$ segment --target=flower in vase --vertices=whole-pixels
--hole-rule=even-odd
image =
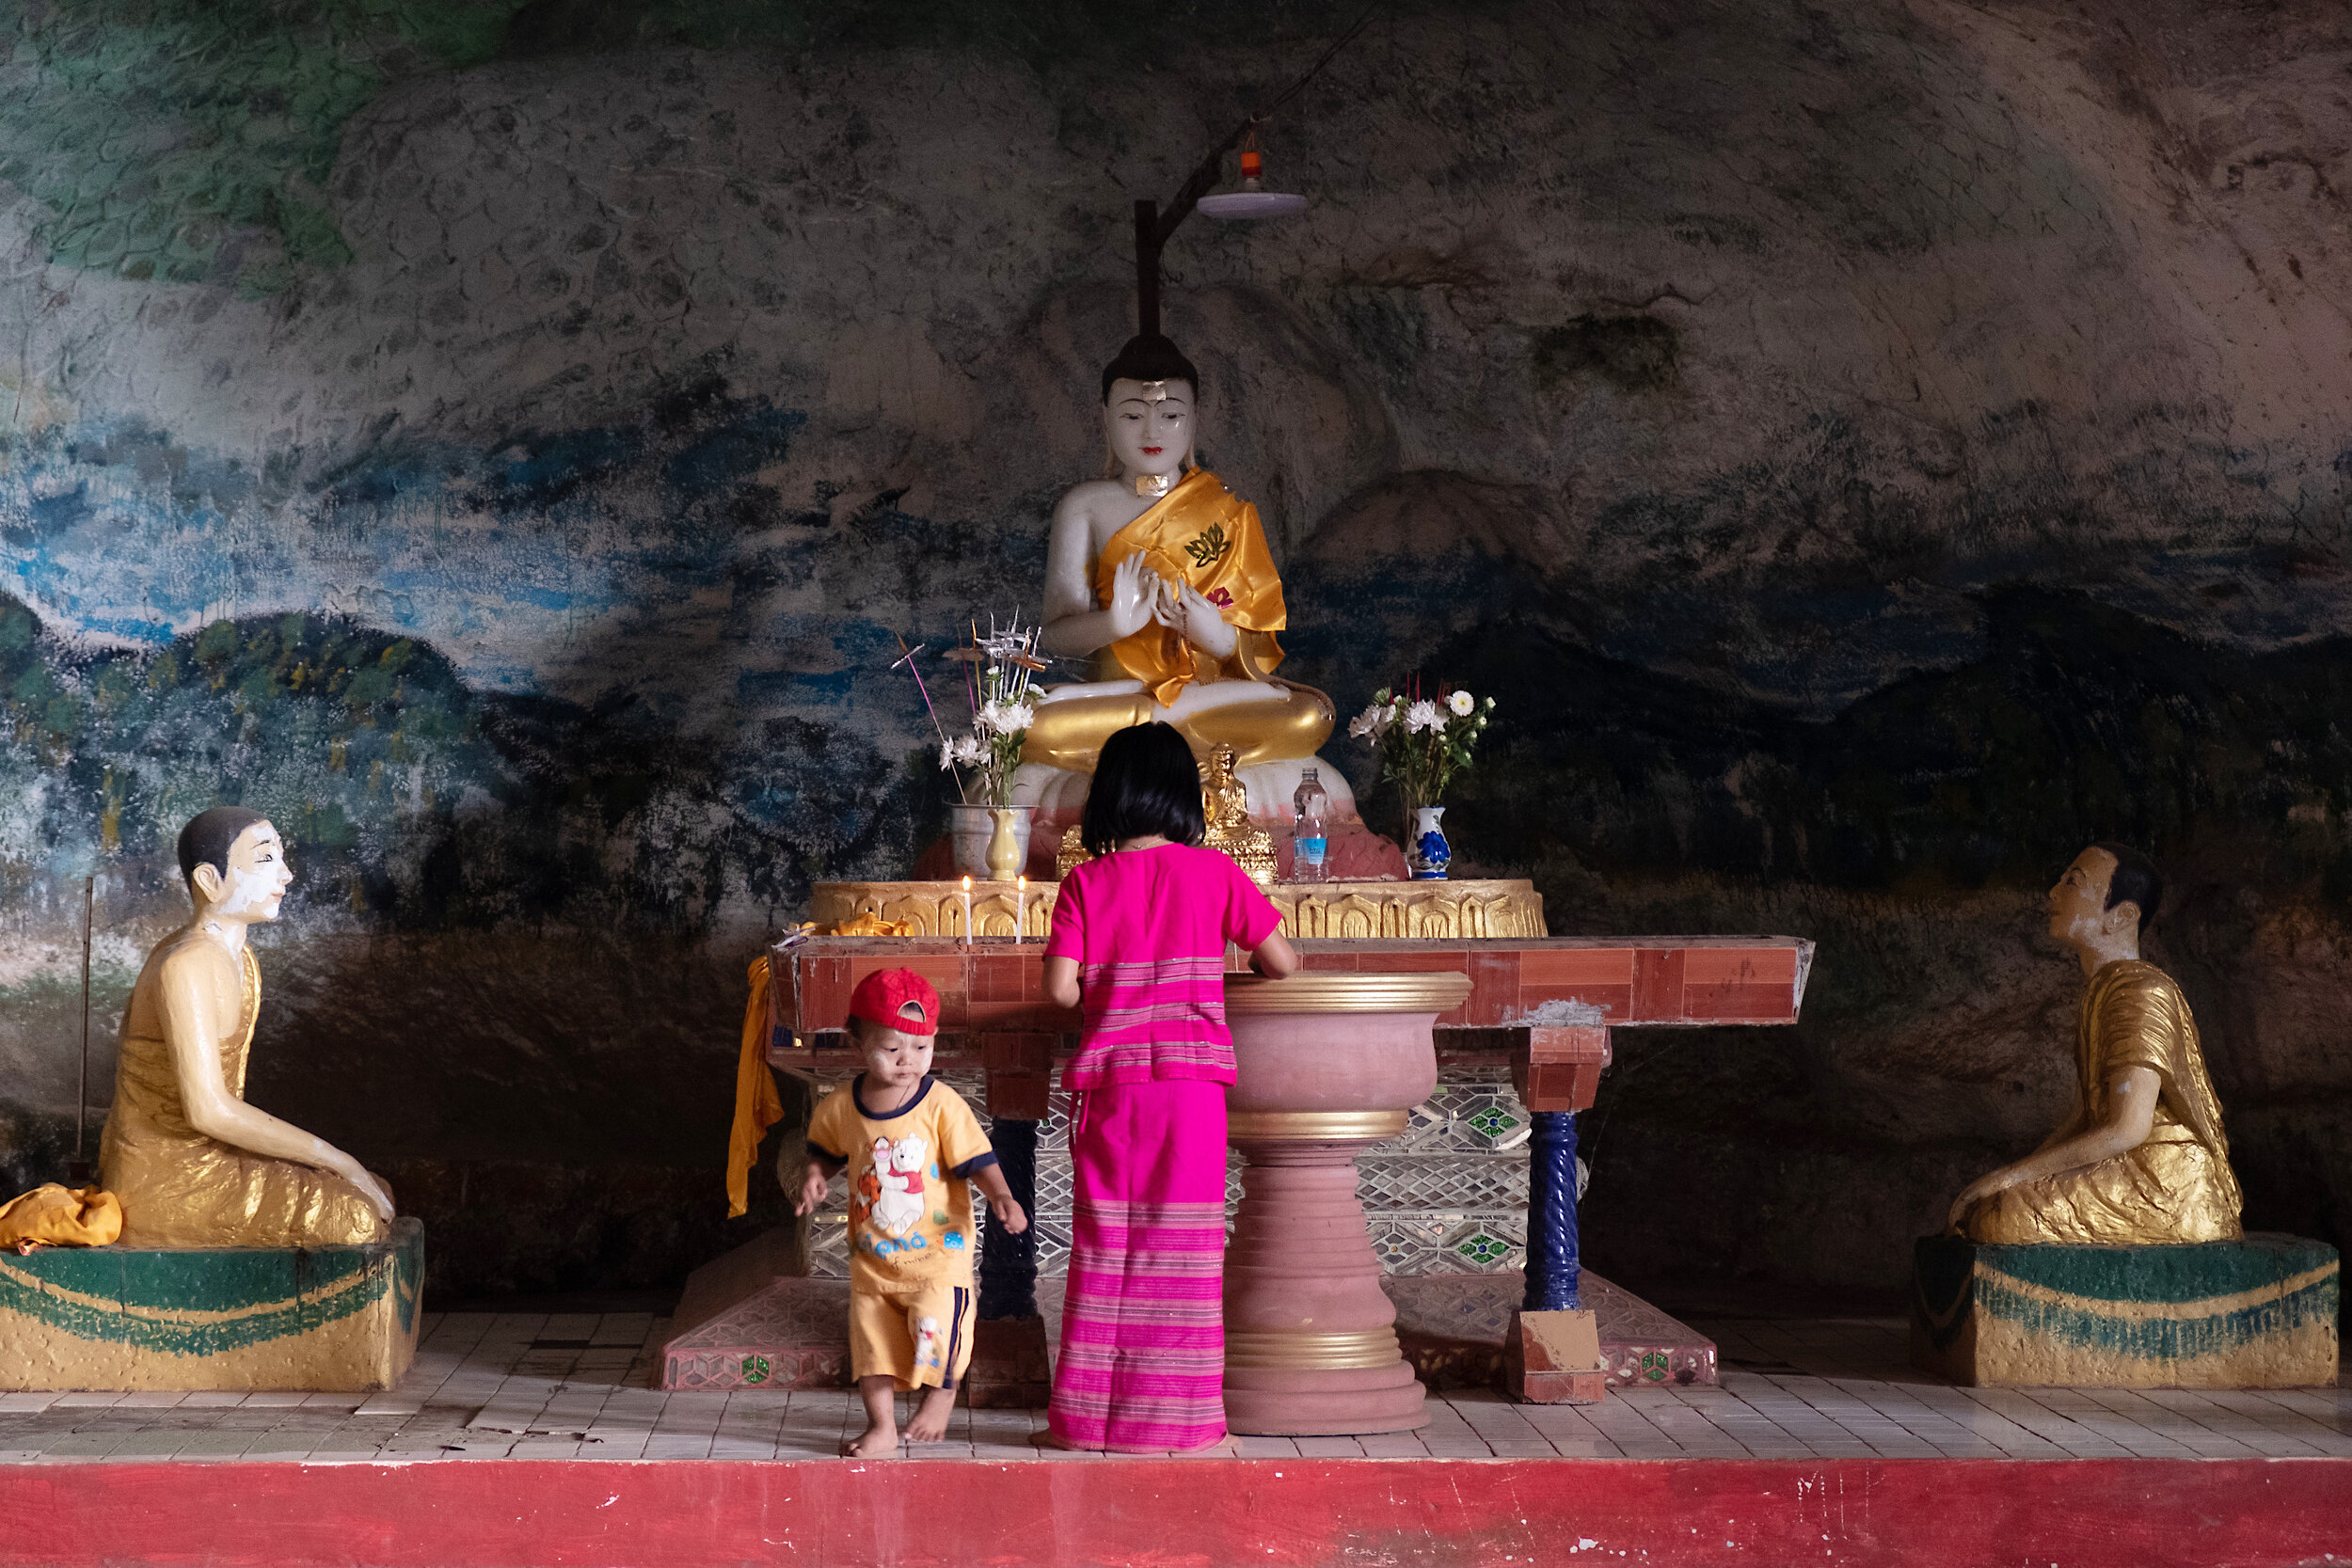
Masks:
[[[1423,700],[1412,703],[1403,718],[1407,734],[1442,730],[1446,721],[1434,702]]]
[[[955,767],[977,767],[988,759],[988,749],[976,736],[962,735],[943,743],[940,765],[943,770]]]
[[[977,716],[977,721],[981,729],[994,735],[1009,735],[1025,731],[1034,722],[1034,709],[1030,705],[992,701],[984,704]]]
[[[1375,702],[1370,705],[1349,724],[1349,733],[1352,737],[1368,739],[1377,743],[1388,729],[1394,716],[1385,704]]]
[[[1456,717],[1470,717],[1476,705],[1474,699],[1467,690],[1457,689],[1447,695],[1446,705]]]

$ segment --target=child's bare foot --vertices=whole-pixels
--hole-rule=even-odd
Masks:
[[[893,1422],[886,1418],[882,1421],[870,1424],[858,1438],[842,1443],[841,1452],[844,1457],[862,1458],[881,1458],[895,1454],[898,1447],[898,1433]],[[912,1438],[916,1433],[917,1422],[910,1424],[909,1434]]]
[[[909,1442],[937,1442],[945,1438],[955,1398],[953,1389],[929,1388],[925,1392],[906,1428],[905,1436]]]

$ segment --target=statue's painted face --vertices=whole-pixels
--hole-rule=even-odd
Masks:
[[[264,821],[246,828],[232,844],[228,854],[226,877],[214,873],[215,899],[213,913],[251,921],[275,921],[293,877],[280,836],[272,825]],[[214,870],[208,865],[198,867],[199,882]]]
[[[1172,475],[1180,473],[1195,441],[1195,413],[1192,388],[1182,380],[1145,382],[1123,378],[1113,382],[1104,410],[1105,429],[1112,455],[1128,474]]]
[[[2091,847],[2081,853],[2049,892],[2050,935],[2071,945],[2106,930],[2111,911],[2106,907],[2117,861],[2109,851]]]

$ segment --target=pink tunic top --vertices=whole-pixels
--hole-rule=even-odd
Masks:
[[[1223,978],[1228,942],[1253,950],[1279,927],[1280,913],[1231,859],[1213,849],[1168,845],[1114,853],[1077,866],[1061,882],[1045,954],[1079,962],[1083,1022],[1079,1051],[1064,1070],[1064,1086],[1073,1090],[1190,1078],[1232,1085],[1236,1076],[1231,1036],[1225,1022]]]

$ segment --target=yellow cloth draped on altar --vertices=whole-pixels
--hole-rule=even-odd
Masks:
[[[2146,1066],[2160,1078],[2159,1101],[2149,1138],[2133,1149],[2081,1168],[2011,1187],[1978,1208],[1964,1225],[1968,1238],[1985,1243],[2155,1244],[2233,1240],[2240,1235],[2241,1191],[2229,1164],[2229,1146],[2189,1006],[2176,983],[2153,963],[2122,958],[2100,968],[2086,990],[2078,1020],[2076,1085],[2073,1112],[2044,1147],[2072,1139],[2108,1118],[2108,1082],[2122,1069]]]
[[[769,1028],[770,959],[763,955],[748,967],[749,991],[739,1046],[735,1108],[730,1132],[726,1181],[730,1218],[747,1212],[750,1173],[768,1130],[785,1115],[783,1102],[766,1061]]]

